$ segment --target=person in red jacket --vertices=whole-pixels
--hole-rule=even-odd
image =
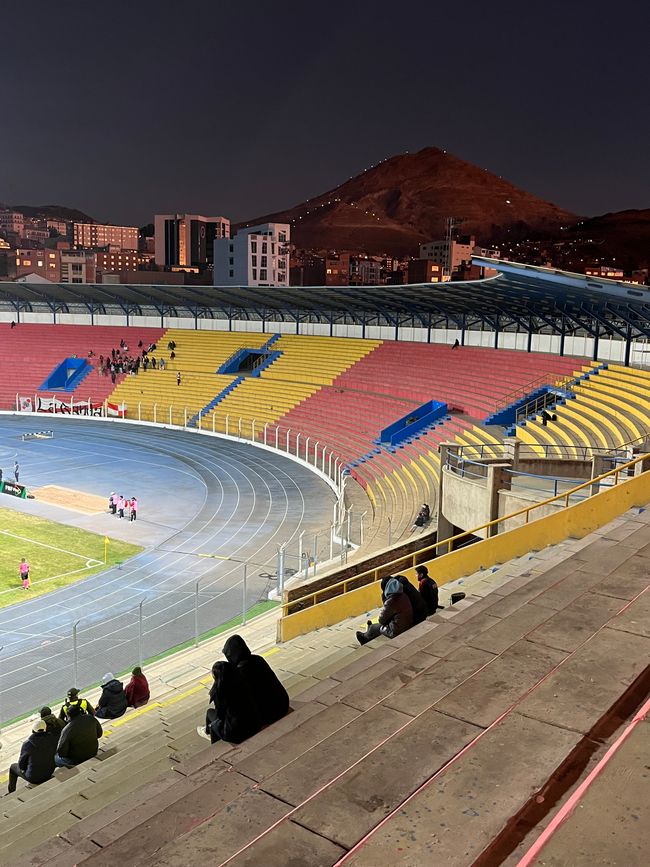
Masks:
[[[150,697],[150,692],[148,682],[140,667],[136,666],[132,671],[132,677],[125,689],[128,707],[138,708],[147,704]]]

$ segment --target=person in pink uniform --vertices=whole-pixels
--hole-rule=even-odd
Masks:
[[[29,570],[30,568],[28,563],[25,558],[22,558],[19,569],[23,589],[27,590],[30,586]]]
[[[118,504],[117,502],[118,515],[120,519],[124,518],[124,510],[126,506],[126,501],[123,495],[119,495]]]
[[[137,519],[137,515],[138,503],[136,498],[132,497],[130,501],[130,521],[132,522]]]

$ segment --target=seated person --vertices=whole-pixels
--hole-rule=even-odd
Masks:
[[[286,690],[264,658],[258,655],[253,655],[243,639],[238,634],[229,638],[223,648],[223,654],[229,662],[236,666],[243,682],[249,691],[256,705],[260,722],[262,726],[270,725],[287,714],[289,709],[289,697]]]
[[[197,732],[202,736],[210,739],[212,743],[222,740],[235,744],[240,743],[258,732],[261,727],[255,702],[243,682],[236,666],[226,661],[218,661],[213,666],[212,671],[214,682],[210,692],[210,700],[215,706],[207,709],[205,728],[198,727]]]
[[[150,692],[148,682],[140,667],[136,666],[132,671],[132,677],[125,689],[128,707],[138,708],[147,704],[150,697]]]
[[[23,744],[18,762],[10,765],[9,772],[8,792],[15,792],[18,777],[22,777],[31,784],[36,785],[42,784],[51,778],[55,769],[55,754],[57,749],[58,737],[55,733],[48,731],[46,723],[40,719],[33,724],[32,733]]]
[[[418,590],[413,584],[411,584],[407,577],[402,575],[395,576],[402,586],[404,593],[407,597],[411,605],[413,613],[413,625],[423,622],[428,615],[427,607]],[[387,579],[382,579],[382,601],[385,601],[383,593]]]
[[[122,716],[125,712],[127,708],[127,699],[122,682],[116,679],[113,674],[109,672],[102,677],[102,692],[95,713],[98,718],[109,719],[115,719]]]
[[[384,591],[385,599],[384,605],[379,614],[377,624],[368,623],[368,628],[365,633],[358,631],[356,635],[358,642],[363,645],[381,635],[392,639],[409,629],[413,624],[413,609],[408,598],[405,594],[401,583],[397,578],[391,577],[387,579]]]
[[[69,709],[69,721],[61,733],[54,758],[55,766],[60,767],[73,767],[96,756],[99,748],[99,738],[103,733],[101,725],[95,717],[83,712],[78,705],[72,705]]]
[[[412,532],[416,527],[422,527],[430,521],[430,510],[429,506],[425,502],[421,507],[411,529]]]
[[[48,732],[56,733],[57,741],[64,726],[65,726],[65,722],[61,718],[54,715],[50,707],[45,706],[40,709],[40,716],[42,721],[45,722]]]
[[[427,611],[427,616],[435,614],[438,608],[439,596],[437,583],[429,576],[427,567],[423,565],[416,566],[416,574],[418,581],[418,585],[419,593],[425,603]]]
[[[67,723],[69,716],[69,709],[73,706],[78,706],[83,713],[94,715],[94,710],[91,704],[85,699],[79,697],[79,690],[73,687],[68,690],[66,699],[61,707],[59,715],[60,719]]]

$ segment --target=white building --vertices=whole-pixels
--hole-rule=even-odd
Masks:
[[[500,255],[498,251],[494,251],[487,248],[476,246],[475,236],[466,236],[458,239],[433,241],[420,246],[420,259],[425,259],[433,262],[443,267],[445,276],[448,277],[463,264],[470,264],[473,255],[495,258]]]
[[[138,243],[139,231],[137,227],[75,222],[73,226],[73,243],[75,247],[83,249],[101,248],[111,246],[118,247],[122,250],[138,250]]]
[[[240,229],[234,237],[228,239],[214,240],[214,286],[275,286],[280,287],[289,285],[289,256],[290,224],[269,223]]]
[[[157,214],[154,221],[155,233],[155,263],[166,268],[194,267],[203,268],[213,265],[214,245],[217,239],[230,238],[230,221],[222,216],[206,216],[195,214]]]

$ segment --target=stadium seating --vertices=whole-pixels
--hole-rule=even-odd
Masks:
[[[638,443],[650,434],[650,373],[643,371],[611,364],[576,384],[574,390],[576,397],[557,407],[553,411],[558,418],[544,426],[540,417],[528,420],[525,425],[517,425],[516,436],[540,454],[574,456],[580,453],[580,449],[603,451],[620,448],[627,444]]]
[[[647,665],[650,643],[647,631],[649,512],[635,510],[585,539],[570,541],[462,580],[468,598],[390,642],[382,638],[360,649],[353,636],[360,617],[275,647],[269,660],[292,695],[293,713],[240,746],[206,744],[194,732],[207,704],[207,681],[190,680],[192,665],[175,665],[176,688],[162,694],[156,703],[108,725],[109,735],[102,756],[71,771],[58,771],[51,782],[4,797],[0,822],[0,864],[100,867],[117,863],[173,867],[191,863],[265,864],[274,867],[290,863],[328,867],[350,852],[350,863],[359,865],[441,863],[470,867],[572,755],[574,748],[603,719]],[[256,649],[264,650],[263,630],[259,629]]]
[[[141,339],[145,345],[159,340],[164,330],[154,328],[66,325],[46,325],[22,323],[12,330],[7,323],[0,323],[0,362],[2,373],[0,380],[0,409],[15,408],[17,394],[28,396],[37,393],[48,397],[52,392],[38,392],[41,385],[57,366],[67,357],[87,358],[89,350],[94,351],[94,357],[89,359],[94,369],[80,383],[73,393],[62,395],[62,399],[79,401],[91,399],[97,403],[102,403],[114,389],[110,377],[100,376],[97,367],[99,355],[110,356],[111,350],[119,348],[119,341],[123,338],[133,352]]]

